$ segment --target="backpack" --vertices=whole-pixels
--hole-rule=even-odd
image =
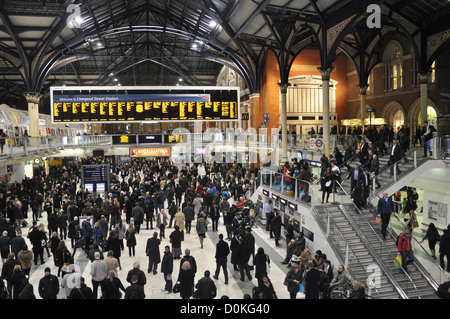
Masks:
[[[136,290],[136,289],[134,289],[129,293],[128,298],[129,299],[140,299],[138,298],[138,294]]]
[[[299,171],[297,167],[294,171],[293,177],[298,177],[299,175]]]

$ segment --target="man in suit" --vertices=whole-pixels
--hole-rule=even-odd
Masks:
[[[345,148],[344,161],[344,165],[346,166],[348,171],[352,170],[348,162],[353,156],[353,148],[347,143],[345,143]]]
[[[394,213],[394,206],[391,198],[389,197],[387,191],[383,192],[383,197],[379,199],[378,204],[378,217],[380,217],[382,221],[382,222],[381,235],[382,233],[384,239],[386,239],[386,230],[390,220],[391,214],[393,217]]]
[[[422,136],[424,151],[424,157],[427,157],[427,151],[429,151],[430,155],[431,156],[432,156],[431,145],[431,141],[433,137],[433,133],[437,131],[436,130],[434,126],[429,124],[427,120],[426,122],[425,120],[424,125],[422,128]]]
[[[400,144],[399,144],[397,139],[393,139],[393,144],[390,151],[390,158],[389,165],[391,166],[390,171],[390,176],[391,178],[394,174],[394,163],[397,171],[397,174],[401,174],[401,170],[399,168],[398,163],[401,159],[403,153]]]
[[[364,202],[364,206],[367,207],[367,198],[369,197],[371,186],[371,181],[369,169],[370,168],[366,167],[364,168],[364,172],[361,176],[362,181],[363,179],[364,191],[364,198],[365,198]]]
[[[366,163],[368,160],[368,146],[365,141],[364,139],[361,140],[360,151],[359,155],[360,157],[360,161],[362,165],[366,164]]]
[[[209,217],[211,218],[212,222],[212,229],[213,231],[217,231],[218,229],[218,222],[220,217],[220,213],[219,208],[218,208],[216,203],[214,202],[213,201],[212,205],[209,210]]]
[[[348,179],[350,179],[351,185],[351,192],[354,189],[358,181],[363,173],[362,169],[359,167],[359,163],[355,163],[355,167],[352,169],[351,169],[347,178]]]

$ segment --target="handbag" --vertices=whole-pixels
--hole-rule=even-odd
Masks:
[[[394,261],[394,265],[397,269],[398,268],[402,267],[402,260],[400,255],[397,255]]]
[[[416,219],[413,224],[413,228],[415,228],[419,227],[419,225]]]
[[[268,274],[270,271],[270,264],[268,260],[268,256],[266,254],[266,273]]]
[[[179,293],[179,287],[180,289],[179,284],[179,282],[178,282],[173,286],[172,291],[174,293]]]
[[[52,240],[49,240],[47,244],[46,243],[47,248],[51,248],[52,246]]]
[[[382,220],[381,217],[377,216],[376,219],[376,224],[381,225],[382,224]]]
[[[41,246],[44,247],[48,244],[47,243],[45,239],[41,239]]]

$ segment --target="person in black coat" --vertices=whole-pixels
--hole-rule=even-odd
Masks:
[[[351,187],[351,191],[353,191],[358,181],[363,173],[363,170],[360,168],[359,163],[355,163],[355,164],[354,168],[350,169],[347,179],[350,179]]]
[[[219,234],[219,241],[216,245],[216,251],[215,255],[216,261],[216,268],[215,275],[212,277],[217,280],[218,280],[220,269],[222,267],[224,273],[225,279],[225,284],[228,284],[227,258],[230,252],[230,249],[228,243],[223,240],[223,234]]]
[[[80,277],[80,286],[81,287],[72,289],[69,296],[68,295],[67,299],[72,299],[76,300],[81,299],[96,299],[91,288],[86,285],[84,277]]]
[[[116,274],[112,269],[109,273],[109,278],[105,279],[104,284],[102,291],[102,299],[121,299],[122,295],[123,294],[119,291],[122,290],[125,294],[126,290],[121,281],[117,276],[116,278]]]
[[[217,294],[217,290],[216,286],[214,282],[210,277],[210,272],[211,271],[207,270],[204,273],[204,277],[199,280],[195,286],[196,289],[198,289],[197,298],[200,299],[213,299],[215,298]]]
[[[271,225],[274,233],[275,240],[275,244],[277,247],[281,247],[281,245],[279,242],[279,241],[281,234],[281,226],[283,226],[282,219],[281,220],[282,213],[280,210],[271,221]]]
[[[39,281],[38,291],[41,298],[44,299],[57,299],[57,296],[59,292],[59,282],[58,278],[54,275],[52,275],[49,267],[45,267],[45,274],[43,278]]]
[[[181,265],[179,273],[177,282],[179,282],[179,287],[180,295],[182,299],[189,299],[193,294],[194,284],[194,280],[195,274],[191,266],[190,262],[186,260]]]
[[[238,252],[239,238],[239,231],[237,230],[233,233],[234,235],[231,240],[230,244],[231,256],[231,262],[233,265],[235,271],[237,271],[239,270],[237,266],[238,264],[238,255],[237,250]]]
[[[362,138],[361,142],[359,155],[361,164],[364,165],[368,160],[368,146],[365,140],[363,139]]]
[[[447,272],[450,272],[450,238],[449,229],[446,229],[440,239],[440,245],[439,250],[440,256],[439,256],[441,268],[447,270]],[[447,267],[445,268],[444,256],[445,257],[447,258]]]
[[[422,129],[421,135],[423,143],[424,151],[424,157],[427,157],[427,154],[429,150],[430,156],[432,156],[431,145],[430,147],[430,142],[433,137],[433,133],[437,131],[436,130],[434,126],[429,124],[428,121],[425,121],[423,126]]]
[[[269,273],[270,267],[270,260],[269,256],[265,253],[264,248],[260,247],[259,246],[257,253],[254,258],[253,262],[255,267],[255,271],[254,275],[258,280],[258,285],[261,285],[263,276]],[[267,267],[269,264],[269,270]]]
[[[161,242],[159,238],[158,237],[158,233],[154,231],[153,236],[153,237],[148,239],[147,242],[145,252],[146,250],[146,254],[149,258],[148,273],[151,273],[153,270],[153,274],[157,274],[157,267],[161,260],[160,256],[159,247],[159,246]]]
[[[245,281],[245,275],[247,275],[247,279],[248,278],[250,282],[252,279],[248,264],[248,259],[249,255],[248,253],[248,249],[246,245],[245,240],[243,237],[239,237],[239,241],[237,246],[236,249],[236,253],[237,263],[239,268],[240,274],[240,279],[241,281]]]
[[[113,251],[113,255],[118,261],[121,270],[120,258],[121,256],[121,246],[119,238],[117,234],[114,230],[110,230],[108,238],[105,247],[105,251]]]
[[[47,238],[45,232],[39,229],[37,225],[36,224],[29,234],[29,238],[32,244],[33,248],[32,247],[34,258],[34,264],[37,265],[38,261],[38,257],[39,255],[40,259],[41,264],[44,264],[43,254],[44,250],[44,244],[43,246],[44,240],[46,243]]]
[[[304,277],[305,295],[305,299],[319,299],[319,272],[315,267],[313,262],[309,262],[307,268],[308,266],[308,269],[305,273]]]
[[[287,284],[287,289],[290,295],[290,299],[296,299],[296,296],[299,291],[299,286],[303,279],[302,276],[302,272],[300,268],[297,264],[294,264],[288,272],[285,278],[285,284]]]
[[[391,178],[394,174],[394,163],[397,171],[397,174],[401,174],[401,171],[398,165],[398,162],[400,162],[402,157],[403,152],[400,144],[399,144],[397,139],[393,139],[393,144],[389,152],[390,157],[389,164],[391,168],[390,169],[390,176]]]
[[[258,286],[262,291],[263,295],[263,299],[278,299],[277,295],[274,289],[273,285],[267,275],[266,273],[262,278],[262,284]]]
[[[138,277],[135,273],[131,278],[131,285],[126,288],[125,291],[125,295],[124,299],[145,299],[145,294],[143,286],[138,284]]]
[[[218,229],[218,222],[220,217],[220,213],[219,208],[215,202],[213,202],[212,205],[209,210],[209,216],[212,222],[212,229],[213,231],[217,231]]]
[[[165,292],[169,294],[172,290],[172,283],[173,263],[174,257],[170,251],[170,247],[169,246],[165,246],[164,256],[163,256],[161,264],[161,272],[163,273],[165,282]]]

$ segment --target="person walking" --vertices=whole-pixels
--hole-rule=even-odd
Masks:
[[[122,296],[121,289],[125,294],[126,290],[121,281],[113,270],[111,270],[108,274],[107,279],[105,279],[104,283],[104,287],[102,297],[101,299],[121,299]]]
[[[129,252],[129,257],[135,256],[135,248],[137,244],[136,235],[136,230],[133,224],[129,224],[129,225],[125,234],[126,242]]]
[[[138,285],[143,287],[146,285],[147,281],[146,275],[145,274],[140,268],[140,263],[138,262],[134,262],[133,264],[133,268],[128,272],[127,276],[126,281],[131,284],[132,282],[132,277],[135,276],[137,277],[137,283]]]
[[[174,229],[177,225],[178,227],[178,228],[181,233],[181,240],[184,240],[185,221],[185,216],[180,207],[177,208],[177,213],[175,214],[174,221]]]
[[[227,258],[230,252],[229,244],[222,239],[224,238],[223,234],[219,234],[219,240],[217,244],[216,245],[216,251],[215,255],[216,263],[216,269],[215,273],[213,277],[214,279],[218,280],[220,269],[222,267],[223,271],[225,279],[225,283],[227,286],[228,282],[227,260]]]
[[[304,273],[304,283],[305,299],[319,299],[319,291],[320,293],[319,284],[319,270],[316,269],[314,264],[312,261],[307,264],[307,269]]]
[[[411,228],[408,226],[406,226],[404,231],[399,235],[398,242],[398,253],[401,257],[402,263],[402,267],[407,273],[407,265],[414,262],[415,261],[414,254],[412,247],[412,237]]]
[[[163,274],[165,282],[164,293],[168,294],[172,292],[172,288],[173,281],[172,283],[173,263],[174,257],[172,253],[170,252],[170,248],[169,246],[165,246],[164,253],[161,264],[161,273]]]
[[[432,153],[431,142],[433,138],[433,133],[437,131],[436,130],[434,126],[429,124],[428,121],[424,121],[424,124],[422,128],[421,136],[423,143],[423,144],[424,157],[428,157],[427,156],[428,151],[431,157]]]
[[[18,252],[17,258],[21,265],[23,271],[25,275],[30,275],[30,271],[33,264],[33,251],[29,250],[27,245],[25,243],[22,247],[22,250]]]
[[[391,198],[389,197],[387,191],[383,192],[383,197],[378,200],[378,207],[377,209],[378,213],[378,217],[380,217],[382,221],[381,233],[384,239],[386,239],[386,230],[389,224],[391,215],[392,216],[394,216],[394,206]]]
[[[207,219],[205,213],[202,211],[201,211],[198,216],[197,222],[196,225],[196,230],[199,237],[199,240],[201,245],[201,249],[203,249],[203,241],[206,236],[207,226]]]
[[[179,285],[180,295],[182,299],[188,299],[192,297],[193,296],[194,280],[195,274],[190,262],[186,260],[181,265],[178,278]]]
[[[252,279],[248,264],[248,260],[249,256],[247,247],[245,241],[244,237],[239,237],[239,240],[237,248],[237,263],[239,268],[240,274],[240,279],[241,281],[245,281],[245,275],[247,275],[248,280],[251,281]]]
[[[435,247],[437,242],[440,241],[441,236],[440,235],[434,223],[430,223],[426,233],[421,242],[423,244],[424,240],[428,239],[428,246],[432,254],[432,258],[436,260],[436,258],[437,260]]]
[[[196,290],[198,288],[196,298],[199,299],[213,299],[215,298],[217,294],[217,290],[216,286],[214,282],[210,277],[210,272],[211,271],[207,270],[204,273],[204,277],[199,280],[195,286]]]
[[[158,233],[154,232],[152,237],[147,240],[146,249],[145,248],[146,254],[149,259],[148,269],[147,272],[149,273],[153,272],[153,274],[157,274],[157,267],[161,260],[160,257],[159,246],[161,242],[161,241],[158,237]]]
[[[257,252],[253,260],[254,265],[255,267],[255,271],[254,276],[258,281],[258,283],[259,287],[262,283],[262,277],[270,272],[270,259],[268,255],[265,252],[263,247],[259,247]]]
[[[145,294],[143,286],[139,285],[138,282],[138,276],[133,274],[130,280],[132,284],[125,289],[125,294],[124,299],[145,299]]]
[[[160,231],[160,239],[165,238],[165,228],[167,225],[168,224],[167,219],[167,215],[165,212],[164,208],[162,208],[157,215],[156,220],[156,224]]]
[[[440,241],[439,250],[440,256],[439,256],[441,268],[447,270],[445,271],[450,272],[450,232],[448,227],[447,229],[445,229],[443,234],[441,237]],[[445,265],[444,258],[448,259],[447,260],[447,266],[445,269]]]
[[[98,293],[98,287],[100,287],[103,291],[103,287],[104,281],[106,277],[106,268],[107,270],[106,264],[104,260],[100,259],[100,254],[101,253],[97,252],[94,255],[95,261],[91,264],[91,268],[90,273],[92,282],[94,299],[97,299]]]
[[[174,230],[169,236],[170,241],[172,246],[172,250],[173,258],[176,259],[181,259],[181,255],[182,253],[181,248],[181,244],[183,235],[178,225],[175,225]]]
[[[194,210],[194,209],[191,202],[188,202],[186,207],[183,210],[183,212],[185,216],[185,220],[186,226],[185,224],[186,233],[189,234],[191,230],[191,225],[195,215]]]
[[[298,264],[293,264],[291,268],[288,272],[285,278],[285,284],[290,295],[290,299],[296,299],[297,294],[299,291],[299,286],[303,279],[302,278],[302,272]]]
[[[271,224],[273,231],[275,239],[275,243],[276,247],[281,247],[281,245],[279,242],[281,234],[281,226],[283,225],[282,221],[282,217],[281,219],[283,213],[280,211],[278,211],[275,217],[271,220]]]
[[[51,274],[51,271],[49,267],[45,267],[45,274],[43,278],[39,281],[38,292],[39,292],[39,296],[43,299],[57,299],[57,296],[59,292],[59,282],[58,278],[54,275]]]
[[[108,239],[107,239],[105,247],[105,251],[108,251],[108,255],[110,250],[111,251],[113,252],[113,257],[117,259],[120,271],[122,269],[120,261],[121,253],[121,245],[118,234],[113,230],[112,229],[109,233]]]

